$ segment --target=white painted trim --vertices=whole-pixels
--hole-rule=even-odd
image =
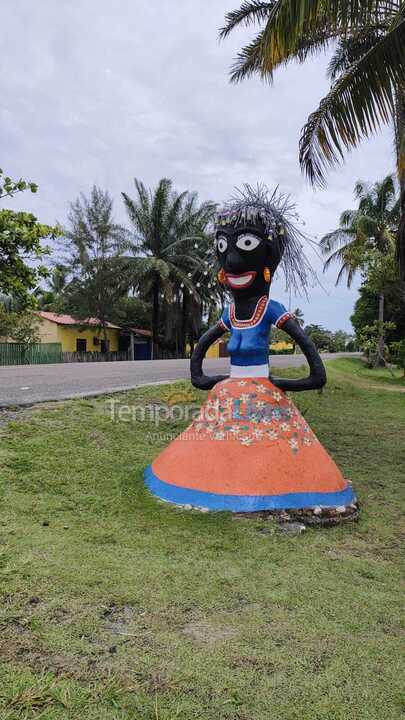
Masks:
[[[269,374],[269,364],[246,366],[230,365],[230,377],[238,377],[243,378],[248,377],[252,378],[259,377],[263,377],[268,378]]]

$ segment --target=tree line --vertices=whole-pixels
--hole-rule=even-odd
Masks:
[[[128,220],[127,227],[115,221],[112,200],[108,192],[94,186],[88,196],[81,194],[70,206],[64,226],[44,226],[30,213],[0,209],[0,290],[3,300],[0,304],[0,336],[7,336],[19,342],[34,341],[38,338],[35,317],[27,315],[23,309],[35,306],[42,310],[71,314],[83,322],[90,317],[98,318],[105,340],[107,324],[112,322],[124,327],[150,329],[152,333],[154,357],[184,357],[206,327],[212,325],[218,316],[224,301],[224,288],[217,282],[214,256],[213,218],[216,208],[213,202],[199,202],[196,194],[188,191],[176,192],[170,179],[162,179],[154,189],[149,189],[140,180],[134,179],[134,194],[121,193]],[[325,235],[319,243],[325,258],[325,271],[335,262],[339,265],[336,284],[345,279],[349,288],[356,274],[361,273],[362,282],[351,320],[356,332],[356,339],[340,330],[334,333],[318,325],[306,325],[305,330],[319,349],[335,352],[362,347],[367,351],[373,364],[385,363],[387,346],[398,354],[405,337],[405,294],[395,255],[395,243],[400,214],[400,197],[394,176],[389,176],[374,184],[357,181],[354,192],[358,207],[343,211],[337,229]],[[25,191],[37,192],[36,184],[21,180],[15,182],[0,173],[0,199]],[[273,340],[285,339],[280,331],[274,330]],[[297,308],[294,313],[304,327],[302,312]]]
[[[382,180],[372,184],[360,181],[356,183],[354,190],[357,208],[342,211],[338,228],[324,236],[320,243],[323,254],[328,256],[325,262],[325,271],[336,262],[339,266],[336,285],[345,278],[347,287],[351,287],[355,275],[360,273],[362,281],[351,321],[356,333],[357,344],[367,353],[370,364],[376,366],[385,364],[387,358],[402,364],[402,357],[405,350],[405,285],[401,278],[396,258],[396,241],[401,212],[400,193],[394,176],[389,175]]]
[[[97,317],[105,337],[108,322],[152,330],[154,357],[184,356],[187,344],[192,348],[201,333],[204,322],[212,322],[222,304],[222,292],[216,281],[214,265],[210,260],[214,243],[212,225],[216,205],[211,202],[200,203],[196,194],[188,191],[176,192],[170,179],[162,178],[154,190],[149,189],[138,179],[134,179],[134,194],[121,193],[129,227],[115,222],[113,202],[108,192],[94,186],[88,197],[82,194],[70,205],[66,225],[50,227],[39,224],[32,214],[0,210],[0,223],[8,224],[2,235],[0,278],[0,290],[5,296],[13,298],[13,308],[8,307],[5,315],[3,302],[3,330],[8,318],[8,330],[17,319],[18,313],[10,320],[10,310],[17,310],[35,304],[39,309],[70,314],[83,321],[90,317]],[[22,180],[15,184],[7,177],[5,197],[29,188],[35,193],[37,188]],[[41,240],[52,242],[53,249],[41,246]],[[47,256],[52,258],[47,267],[44,263]]]

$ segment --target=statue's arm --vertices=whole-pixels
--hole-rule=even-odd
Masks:
[[[219,382],[226,379],[228,376],[206,376],[203,372],[202,366],[205,355],[209,347],[226,332],[224,325],[220,322],[211,328],[201,337],[192,354],[190,363],[191,377],[191,381],[194,387],[204,390],[210,390]]]
[[[283,391],[299,391],[320,389],[326,384],[326,373],[324,365],[318,352],[310,337],[308,337],[294,318],[290,317],[283,325],[282,328],[299,346],[303,352],[309,364],[310,373],[308,377],[300,379],[290,379],[270,377],[272,382]]]

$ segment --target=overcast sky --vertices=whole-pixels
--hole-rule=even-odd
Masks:
[[[323,55],[305,64],[278,71],[272,88],[252,79],[234,87],[228,83],[228,70],[238,46],[253,34],[246,30],[219,44],[217,35],[226,11],[238,6],[238,0],[75,0],[15,0],[2,6],[0,37],[2,65],[0,123],[2,149],[0,165],[13,177],[21,176],[39,182],[39,195],[25,195],[9,204],[33,211],[44,222],[65,221],[68,204],[81,191],[87,193],[94,182],[109,190],[114,199],[117,219],[124,220],[120,191],[131,193],[134,175],[152,186],[164,175],[173,179],[177,189],[197,190],[201,198],[222,202],[238,185],[263,181],[270,187],[278,184],[295,199],[307,232],[320,237],[336,226],[340,212],[353,204],[352,191],[356,179],[376,180],[395,170],[391,133],[389,129],[349,155],[346,165],[330,174],[327,190],[314,191],[301,175],[297,160],[299,132],[306,119],[328,88],[325,73],[328,57]],[[292,298],[292,305],[302,307],[307,322],[319,323],[331,329],[351,329],[349,318],[356,298],[356,289],[334,288],[336,268],[321,277],[324,289],[313,289],[309,303],[304,298]],[[288,305],[289,299],[280,280],[275,283],[271,295]],[[319,271],[322,263],[310,251],[309,256]]]

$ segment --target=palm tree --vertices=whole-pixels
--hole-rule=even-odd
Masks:
[[[300,327],[304,327],[305,323],[304,319],[304,315],[303,311],[299,308],[298,307],[293,311],[292,315],[293,314]]]
[[[64,294],[68,290],[69,286],[68,280],[69,276],[69,268],[60,263],[56,263],[46,280],[47,290],[42,287],[37,287],[33,293],[41,310],[51,310],[56,312],[60,312],[64,310],[66,301]]]
[[[55,296],[59,296],[65,289],[68,281],[69,269],[65,266],[59,263],[57,263],[54,267],[49,278],[47,279],[47,283],[50,292],[54,294]]]
[[[202,267],[203,258],[201,245],[206,241],[206,228],[212,219],[216,206],[209,202],[198,204],[196,195],[187,191],[180,193],[174,191],[171,179],[162,178],[155,190],[147,189],[141,181],[134,179],[136,194],[135,200],[122,192],[124,202],[133,230],[130,245],[132,252],[127,268],[130,283],[135,291],[141,290],[144,297],[151,297],[152,305],[152,325],[154,356],[158,353],[160,342],[159,338],[162,302],[166,302],[173,310],[182,305],[182,314],[188,316],[193,309],[191,302],[201,305],[202,290],[200,281],[204,271]]]
[[[345,210],[341,215],[339,228],[324,236],[320,242],[322,253],[329,256],[324,265],[324,272],[328,269],[332,263],[339,263],[340,267],[337,277],[336,286],[346,274],[347,280],[347,287],[350,288],[356,271],[366,268],[370,257],[393,255],[395,248],[395,240],[399,219],[399,202],[393,177],[388,175],[382,182],[377,182],[372,186],[360,181],[355,184],[354,194],[358,202],[358,208],[354,210]],[[384,295],[382,291],[379,295],[379,321],[382,325],[384,318]],[[378,354],[383,360],[384,344],[384,339],[381,333]]]
[[[335,262],[339,262],[341,266],[337,275],[336,286],[347,275],[347,287],[350,288],[356,271],[363,267],[367,257],[366,252],[373,249],[385,254],[392,253],[395,246],[395,237],[399,220],[399,202],[393,176],[389,175],[383,181],[375,183],[371,186],[361,181],[357,182],[354,189],[354,195],[358,202],[358,208],[354,210],[346,210],[341,214],[339,228],[325,235],[320,242],[321,251],[325,255],[329,255],[324,265],[324,272]]]
[[[304,62],[307,58],[337,43],[328,71],[332,83],[330,91],[321,101],[317,110],[311,114],[302,131],[299,152],[300,164],[312,183],[324,185],[327,168],[341,161],[345,151],[358,145],[362,138],[369,136],[386,123],[393,122],[395,129],[398,173],[400,188],[401,219],[397,236],[397,252],[402,276],[405,277],[405,5],[404,0],[376,0],[369,2],[358,0],[274,0],[267,2],[256,0],[243,0],[240,8],[227,14],[225,25],[219,33],[224,39],[239,25],[259,24],[260,30],[254,40],[240,50],[231,72],[231,81],[237,82],[257,73],[263,80],[272,81],[274,69],[291,61]]]

